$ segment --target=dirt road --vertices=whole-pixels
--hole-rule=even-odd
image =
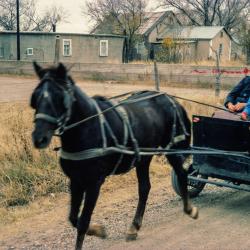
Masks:
[[[169,181],[165,178],[159,177],[158,181],[152,182],[153,189],[150,195],[142,229],[137,240],[133,242],[126,242],[124,240],[126,229],[131,221],[135,210],[136,200],[136,185],[129,185],[125,184],[123,188],[102,193],[95,212],[93,216],[93,222],[103,223],[106,227],[108,234],[108,238],[104,240],[93,237],[87,236],[85,240],[85,249],[98,249],[116,250],[120,249],[133,250],[141,249],[146,250],[171,250],[175,249],[196,250],[202,249],[241,250],[245,250],[250,249],[249,227],[250,221],[250,212],[249,208],[250,198],[250,194],[243,192],[211,187],[204,190],[200,197],[192,201],[200,208],[200,215],[199,219],[194,221],[182,213],[182,204],[180,200],[173,192]],[[67,195],[60,195],[49,202],[50,206],[45,206],[41,201],[40,206],[40,211],[30,217],[5,227],[0,230],[0,249],[4,250],[11,249],[30,249],[49,250],[63,249],[67,250],[74,249],[75,232],[67,222],[67,212],[68,202]]]
[[[200,210],[200,218],[194,221],[182,213],[182,202],[173,192],[170,181],[169,171],[166,171],[166,166],[157,166],[157,170],[151,171],[152,189],[150,194],[142,228],[136,241],[132,242],[125,242],[124,236],[135,211],[137,199],[137,185],[135,179],[135,175],[133,171],[125,176],[111,177],[104,186],[94,214],[92,220],[104,224],[108,233],[108,238],[104,240],[87,236],[85,242],[85,249],[108,249],[116,250],[120,249],[133,250],[139,249],[148,250],[179,250],[219,249],[224,250],[245,250],[250,249],[249,231],[250,227],[250,193],[243,192],[222,188],[206,187],[201,196],[193,201]],[[52,194],[50,198],[44,198],[37,201],[29,207],[9,210],[9,213],[17,213],[22,214],[13,222],[7,225],[0,225],[0,250],[15,249],[28,249],[52,250],[62,249],[69,250],[74,248],[75,232],[67,222],[68,204],[68,194],[62,194],[56,195]],[[28,101],[30,95],[37,82],[34,78],[4,77],[0,76],[0,102],[17,101]],[[79,85],[89,94],[102,94],[113,95],[137,89],[145,89],[145,86],[138,86],[122,84],[83,82],[79,81]],[[196,93],[203,94],[207,96],[214,94],[207,90],[164,88],[162,89],[174,94],[178,93],[183,96],[190,95],[194,97]],[[111,182],[115,182],[117,186],[107,185]]]

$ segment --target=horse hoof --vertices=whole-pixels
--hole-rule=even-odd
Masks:
[[[199,213],[198,208],[196,207],[192,207],[192,209],[189,215],[190,217],[194,219],[198,219]]]
[[[126,241],[133,241],[137,239],[137,233],[128,233],[126,236]]]
[[[95,236],[101,238],[107,238],[107,235],[105,227],[103,225],[95,224],[91,224],[89,227],[88,232],[87,230],[87,235],[91,236]]]
[[[128,231],[126,237],[126,241],[133,241],[137,239],[138,233],[137,235],[138,230],[136,229],[134,225],[131,225],[131,226]]]

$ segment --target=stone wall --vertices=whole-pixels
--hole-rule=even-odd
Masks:
[[[100,81],[104,80],[125,81],[154,81],[154,64],[89,64],[74,63],[76,64],[66,64],[67,67],[71,68],[71,74],[75,77],[86,79],[91,79]],[[172,64],[158,64],[158,69],[161,83],[167,84],[168,83],[187,83],[201,85],[214,84],[217,73],[216,67],[202,66],[196,66]],[[0,61],[0,73],[11,74],[22,74],[33,75],[34,73],[33,68],[31,63],[22,61],[19,62],[15,61]],[[221,69],[223,73],[221,76],[221,81],[222,85],[230,85],[235,84],[241,80],[246,74],[250,74],[250,67],[249,69],[242,67],[222,67]],[[41,65],[48,65],[47,63],[41,63]]]

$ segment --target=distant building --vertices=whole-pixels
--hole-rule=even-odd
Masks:
[[[124,36],[115,35],[87,34],[56,33],[45,32],[21,32],[20,34],[21,60],[26,61],[31,61],[35,60],[43,62],[53,62],[58,61],[66,63],[122,63],[123,57]],[[16,60],[16,32],[12,31],[0,31],[0,60]]]
[[[178,28],[181,24],[172,11],[164,11],[160,12],[147,12],[145,16],[145,19],[143,23],[137,32],[137,34],[141,36],[142,38],[142,42],[137,42],[136,47],[137,58],[145,60],[146,59],[154,59],[154,50],[153,45],[156,41],[158,36],[164,32],[165,32],[165,30],[170,28],[174,29]]]
[[[169,28],[160,34],[159,34],[154,43],[154,52],[157,53],[162,47],[161,45],[169,39],[173,41],[173,44],[178,45],[177,47],[179,55],[183,60],[186,59],[187,61],[194,60],[201,61],[199,60],[215,59],[216,55],[215,50],[220,54],[220,60],[231,60],[231,46],[232,38],[223,26],[180,26],[176,28]]]
[[[170,27],[175,27],[181,25],[181,24],[172,11],[164,11],[160,12],[146,12],[142,24],[136,33],[137,37],[137,41],[134,48],[134,59],[143,60],[152,59],[152,55],[153,49],[152,45],[156,40],[159,34],[160,34],[165,30]],[[122,30],[119,29],[119,26],[114,19],[109,15],[105,20],[105,21],[101,23],[92,30],[91,34],[101,34],[105,33],[110,34],[122,34]]]
[[[224,60],[231,60],[231,43],[232,39],[228,32],[221,26],[183,26],[183,23],[187,23],[185,16],[178,14],[177,15],[171,11],[163,11],[161,12],[146,12],[142,24],[136,33],[137,37],[137,41],[134,47],[134,60],[138,60],[157,59],[162,60],[164,56],[157,58],[157,53],[160,54],[169,53],[171,58],[170,57],[169,63],[174,57],[178,62],[182,61],[186,61],[214,59],[216,55],[214,51],[218,50],[221,54],[219,59]],[[98,25],[92,32],[96,34],[105,33],[116,34],[122,32],[118,28],[117,24],[113,18],[109,16],[106,20]],[[166,39],[171,39],[176,46],[167,52],[167,50],[164,50],[162,45]]]

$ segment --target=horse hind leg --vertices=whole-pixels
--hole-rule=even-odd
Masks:
[[[183,163],[185,158],[183,156],[169,155],[171,156],[167,156],[167,158],[170,164],[171,164],[175,171],[180,185],[181,196],[182,196],[184,208],[184,212],[190,216],[191,218],[196,219],[198,218],[198,211],[197,207],[193,206],[190,201],[187,188],[187,173],[185,169],[183,167]]]
[[[126,240],[129,241],[134,240],[136,239],[138,235],[138,231],[140,230],[142,223],[143,217],[145,210],[146,204],[151,186],[149,176],[149,167],[151,159],[151,158],[139,163],[136,167],[136,171],[138,182],[138,187],[139,199],[136,212],[134,218],[126,235]]]

